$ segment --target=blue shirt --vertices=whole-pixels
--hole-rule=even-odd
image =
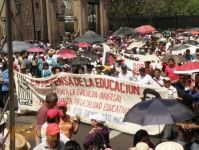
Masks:
[[[193,91],[195,90],[190,90],[189,93],[189,95],[191,95],[194,101],[195,102],[199,102],[199,92]]]
[[[2,86],[2,91],[5,92],[9,90],[9,78],[8,69],[7,69],[3,71],[2,74],[2,81],[3,79]]]

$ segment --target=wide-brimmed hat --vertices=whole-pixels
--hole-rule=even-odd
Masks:
[[[15,136],[15,150],[30,150],[31,148],[30,143],[26,141],[25,137],[23,135],[16,133]],[[8,145],[10,144],[6,145],[5,150],[9,150],[10,148],[9,149],[10,145]]]
[[[146,143],[142,142],[140,142],[136,144],[136,147],[129,148],[128,150],[153,150],[150,148],[149,147]]]
[[[184,150],[182,146],[178,143],[169,141],[170,142],[165,142],[161,143],[156,146],[155,150]]]
[[[50,49],[49,51],[48,49],[48,54],[55,54],[56,50],[55,52],[55,49]]]
[[[92,120],[96,120],[95,121],[102,124],[105,123],[105,117],[101,114],[95,114],[88,117]]]

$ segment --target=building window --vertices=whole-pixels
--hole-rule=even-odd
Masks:
[[[37,2],[35,3],[36,9],[39,9],[39,2]]]

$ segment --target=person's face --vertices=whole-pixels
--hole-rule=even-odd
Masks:
[[[91,123],[91,125],[94,127],[96,127],[97,123],[95,119],[94,121],[92,118]]]
[[[174,66],[174,61],[170,61],[168,62],[169,66],[172,66],[170,67]]]
[[[199,61],[199,53],[196,54],[196,59],[198,59]]]
[[[195,78],[195,82],[199,82],[199,75],[196,75]]]
[[[146,74],[146,72],[144,72],[140,71],[139,74],[140,72],[140,76],[144,77]]]
[[[127,73],[127,69],[122,69],[122,73],[125,74]]]
[[[60,134],[59,133],[55,135],[47,135],[47,142],[50,147],[50,148],[55,149],[59,143],[60,139]]]
[[[57,69],[55,70],[55,74],[57,74],[61,72],[59,71],[61,70]]]
[[[54,108],[56,106],[57,102],[58,101],[56,101],[52,102],[48,103],[48,104],[50,108]]]
[[[159,71],[155,71],[154,74],[155,77],[158,78],[160,77],[160,72]]]
[[[167,89],[168,88],[171,86],[171,81],[164,81],[164,85]]]

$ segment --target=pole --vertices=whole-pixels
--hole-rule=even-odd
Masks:
[[[31,0],[32,4],[32,14],[33,28],[33,33],[34,43],[36,39],[36,30],[35,23],[35,19],[34,6],[34,2],[35,1]]]
[[[12,40],[12,29],[11,20],[12,16],[11,9],[11,5],[10,0],[6,0],[6,23],[7,41],[8,54],[9,70],[9,94],[10,100],[9,104],[10,112],[10,128],[9,126],[10,134],[10,150],[15,150],[15,122],[14,105],[14,85],[13,62],[13,57]]]
[[[41,0],[41,4],[42,8],[41,6],[42,10],[41,9],[42,13],[42,32],[43,30],[42,34],[42,38],[45,44],[47,43],[48,39],[48,32],[47,17],[47,10],[46,6],[47,8],[46,4],[46,0]]]

